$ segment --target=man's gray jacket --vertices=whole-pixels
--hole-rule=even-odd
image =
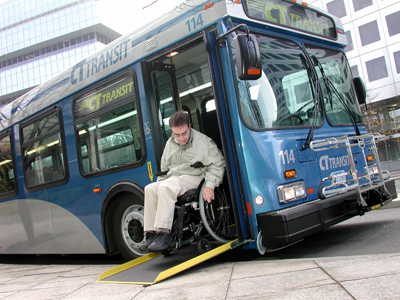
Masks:
[[[220,151],[213,140],[207,136],[191,128],[191,133],[190,138],[186,144],[182,145],[176,142],[173,136],[169,138],[164,149],[161,161],[161,171],[168,171],[167,175],[161,176],[158,177],[157,182],[174,176],[187,175],[199,176],[204,175],[206,187],[212,188],[213,189],[221,183],[225,169],[225,161]],[[205,166],[200,168],[196,168],[189,166],[197,162],[200,162]]]

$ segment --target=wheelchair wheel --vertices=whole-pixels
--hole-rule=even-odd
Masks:
[[[236,238],[237,236],[237,230],[234,218],[229,189],[223,185],[221,185],[214,190],[215,198],[211,203],[207,203],[202,197],[205,186],[204,183],[199,194],[200,213],[204,226],[209,234],[217,241],[222,243],[226,243]]]

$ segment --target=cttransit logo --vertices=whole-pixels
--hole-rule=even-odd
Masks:
[[[327,170],[334,169],[346,166],[350,165],[349,164],[349,159],[348,155],[341,156],[335,157],[329,157],[329,155],[325,155],[320,157],[319,162],[320,169],[323,171]]]
[[[71,72],[71,84],[74,85],[81,81],[85,78],[88,78],[93,75],[109,67],[127,57],[128,47],[128,43],[130,39],[124,40],[126,41],[121,42],[110,49],[103,53],[99,56],[92,59],[88,61],[85,59],[74,66]]]

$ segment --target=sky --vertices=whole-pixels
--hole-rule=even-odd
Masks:
[[[100,15],[109,15],[110,17],[107,21],[102,20],[106,26],[109,26],[123,35],[132,31],[136,28],[138,28],[154,19],[174,10],[182,3],[192,3],[192,0],[144,0],[140,1],[134,0],[135,1],[117,0],[99,0],[100,8],[98,9],[103,10]]]
[[[114,26],[109,26],[123,35],[128,33],[137,28],[162,15],[171,11],[183,3],[191,3],[197,0],[127,0],[98,0],[99,9],[106,13],[101,15],[109,15],[108,19],[101,20],[107,27],[110,23]],[[0,4],[2,4],[11,0],[0,0]]]

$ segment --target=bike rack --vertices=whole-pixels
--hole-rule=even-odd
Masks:
[[[386,188],[385,181],[390,178],[390,173],[382,170],[378,154],[376,143],[387,139],[400,137],[400,134],[388,136],[377,134],[367,134],[354,137],[345,136],[320,140],[315,140],[310,143],[311,150],[315,152],[326,151],[342,148],[346,148],[349,160],[350,168],[348,172],[333,173],[328,177],[323,178],[320,184],[319,191],[319,196],[323,199],[345,193],[352,190],[356,191],[358,204],[364,207],[368,206],[363,197],[362,193],[371,189],[381,187],[383,188],[383,193],[390,198],[390,194]],[[354,160],[352,148],[359,147],[363,155],[365,166],[365,174],[358,176]],[[366,146],[373,153],[375,163],[372,165],[368,165],[367,158],[365,151]],[[331,181],[330,185],[323,187],[326,181]],[[352,179],[348,180],[345,178],[348,174]],[[344,175],[345,183],[337,179],[343,179]]]

